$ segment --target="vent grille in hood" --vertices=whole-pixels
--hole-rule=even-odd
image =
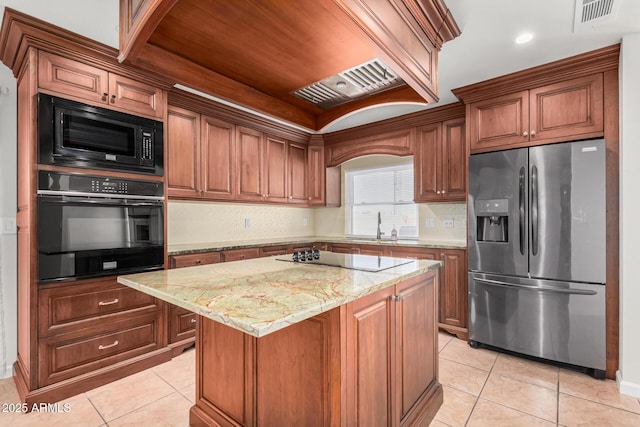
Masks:
[[[391,70],[378,58],[372,60],[324,79],[293,92],[297,96],[322,108],[328,108],[348,102],[363,96],[373,94],[403,85],[404,81]]]

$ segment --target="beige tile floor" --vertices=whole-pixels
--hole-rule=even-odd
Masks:
[[[440,378],[444,391],[444,403],[430,426],[437,427],[474,426],[640,426],[640,400],[618,393],[614,380],[598,381],[582,374],[482,349],[472,349],[463,341],[444,333],[439,333]],[[0,426],[96,426],[188,426],[188,411],[195,398],[195,352],[191,349],[169,362],[71,398],[59,403],[60,412],[35,412],[24,414],[0,412]],[[12,379],[0,380],[0,404],[5,406],[19,401]]]

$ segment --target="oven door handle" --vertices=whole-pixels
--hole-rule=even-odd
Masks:
[[[133,207],[163,207],[163,201],[157,200],[153,200],[126,198],[113,198],[91,197],[82,197],[63,195],[45,195],[39,194],[38,199],[47,203],[77,205],[110,206]]]

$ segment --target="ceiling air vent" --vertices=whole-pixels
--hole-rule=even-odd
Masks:
[[[622,0],[576,0],[576,8],[574,22],[574,32],[590,29],[597,25],[612,21],[616,16],[619,5]]]
[[[295,95],[322,108],[330,108],[359,98],[403,85],[404,81],[395,74],[381,60],[377,58],[319,81],[294,92]]]

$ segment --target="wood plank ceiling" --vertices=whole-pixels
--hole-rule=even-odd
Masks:
[[[120,35],[120,60],[151,69],[178,83],[312,130],[318,130],[342,115],[372,105],[391,102],[428,102],[437,100],[437,52],[444,42],[461,34],[442,0],[237,0],[121,0]],[[380,60],[407,83],[397,87],[365,95],[329,108],[316,105],[295,95],[295,91],[373,59]]]

